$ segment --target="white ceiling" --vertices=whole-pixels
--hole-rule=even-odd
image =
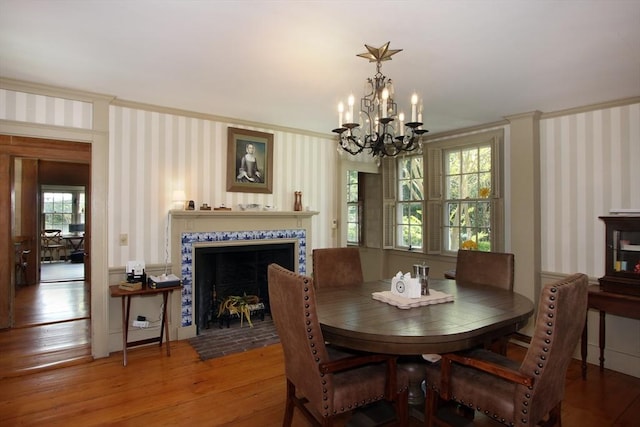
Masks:
[[[377,47],[391,40],[390,48],[404,50],[383,64],[382,71],[395,82],[396,100],[407,111],[411,92],[416,91],[423,96],[425,128],[438,132],[497,121],[505,116],[537,110],[548,112],[640,95],[640,0],[539,1],[523,0],[393,1],[193,0],[0,0],[0,76],[111,95],[122,99],[264,123],[328,133],[337,125],[337,104],[352,92],[360,97],[365,78],[375,74],[375,65],[357,57],[366,44]]]

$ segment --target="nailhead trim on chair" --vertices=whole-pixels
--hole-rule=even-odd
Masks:
[[[549,320],[545,323],[548,328],[545,332],[547,336],[543,341],[546,345],[551,345],[551,340],[549,337],[553,337],[553,330],[554,324],[552,320],[554,317],[556,305],[552,302],[556,300],[556,295],[552,295],[549,297],[548,312],[546,315]],[[528,407],[530,403],[531,396],[531,392],[525,392],[522,402],[521,414],[524,416],[520,419],[523,424],[527,424],[529,422],[528,415]],[[533,370],[536,376],[540,376],[545,365],[546,359],[546,355],[549,351],[549,347],[543,345],[542,352],[539,356],[540,362],[536,364],[538,369]],[[501,423],[505,423],[505,418],[495,413],[492,413],[488,410],[484,410],[478,406],[474,409],[480,412],[482,412],[496,420],[500,419]],[[462,405],[467,406],[472,409],[476,406],[472,402],[466,403],[452,395],[452,399],[458,401]],[[552,294],[554,294],[558,291],[557,287],[554,287],[549,289]],[[438,391],[437,386],[431,385],[434,390]],[[527,390],[532,390],[534,386],[529,386]],[[509,424],[513,426],[514,422]]]
[[[320,362],[320,359],[317,355],[318,351],[316,347],[316,343],[311,326],[311,321],[308,319],[311,315],[309,303],[305,303],[304,307],[305,309],[305,317],[307,317],[307,336],[312,353],[315,357],[316,364]],[[353,404],[349,404],[347,408],[341,407],[339,412],[344,412],[347,410],[352,410],[358,407],[363,406],[381,399],[385,396],[383,394],[370,399],[364,399]],[[325,413],[324,416],[329,416],[329,407],[328,402],[329,398],[327,394],[328,390],[326,387],[327,382],[324,378],[322,381],[323,389],[323,401],[326,402],[323,407]],[[303,281],[305,285],[303,289],[305,293],[304,300],[308,301],[310,298],[308,294],[309,290],[309,282],[307,278]],[[333,414],[334,415],[338,414],[338,411],[334,409]],[[320,375],[324,377],[325,373]]]

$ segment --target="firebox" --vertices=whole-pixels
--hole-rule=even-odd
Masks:
[[[269,264],[276,263],[291,270],[295,269],[295,243],[291,242],[278,243],[250,244],[237,245],[200,247],[195,248],[195,276],[194,281],[196,293],[195,315],[197,334],[204,328],[208,328],[212,322],[216,321],[219,304],[230,296],[256,295],[264,306],[264,311],[270,314],[269,305],[267,275],[267,268]]]

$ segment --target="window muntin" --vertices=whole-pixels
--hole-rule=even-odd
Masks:
[[[397,160],[398,186],[398,194],[396,206],[396,247],[405,248],[411,250],[423,248],[423,233],[422,228],[424,220],[423,214],[424,210],[423,161],[422,155],[410,156],[402,157]]]
[[[347,244],[352,245],[362,245],[362,207],[359,177],[358,171],[354,170],[349,170],[347,173]]]
[[[492,213],[490,197],[492,193],[492,165],[493,157],[491,144],[475,145],[443,150],[444,174],[444,219],[445,217],[443,246],[444,251],[456,251],[461,248],[467,249],[471,248],[486,251],[492,251],[491,219]]]

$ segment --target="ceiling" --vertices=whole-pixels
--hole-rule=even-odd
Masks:
[[[499,121],[505,116],[538,110],[548,112],[640,95],[640,0],[545,1],[513,0],[399,1],[187,0],[0,0],[0,76],[116,96],[120,99],[329,134],[338,122],[337,104],[351,93],[361,97],[365,79],[375,74],[375,65],[355,55],[365,52],[364,43],[378,47],[390,40],[390,49],[404,49],[383,64],[382,72],[393,80],[398,104],[408,113],[410,93],[417,91],[423,98],[425,127],[433,133]]]

